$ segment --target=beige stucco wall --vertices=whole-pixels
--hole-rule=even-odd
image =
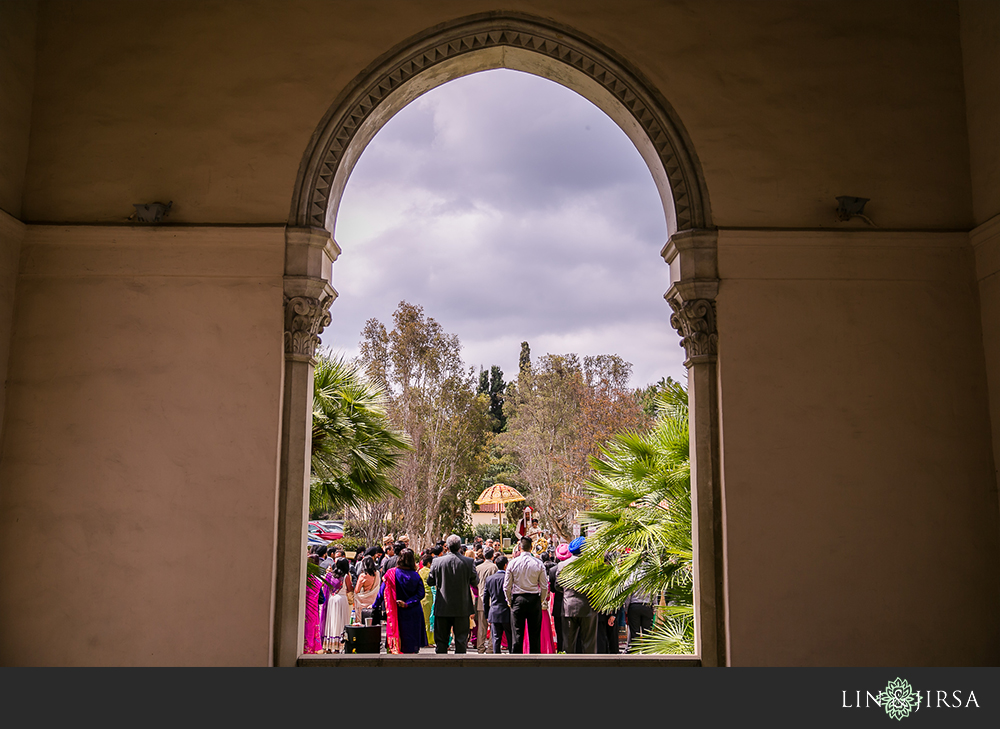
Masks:
[[[962,0],[960,7],[962,52],[964,61],[964,77],[968,130],[973,203],[975,224],[981,224],[1000,213],[1000,94],[997,89],[1000,76],[1000,45],[996,42],[1000,35],[1000,4],[992,0]]]
[[[997,495],[992,465],[982,343],[972,253],[963,234],[856,233],[852,234],[723,232],[719,239],[720,291],[718,299],[729,593],[734,665],[994,665],[1000,653],[1000,562]]]
[[[282,229],[171,229],[34,226],[25,240],[10,370],[6,431],[0,469],[0,661],[5,665],[267,665],[273,579],[274,517],[281,379],[283,365],[281,287],[284,240]]]
[[[166,226],[36,225],[1,235],[7,253],[21,247],[0,474],[0,664],[267,664],[273,577],[277,453],[282,363],[282,229],[286,218],[297,171],[311,134],[336,95],[369,63],[403,39],[432,25],[496,6],[482,0],[388,0],[379,3],[279,2],[79,2],[42,1],[22,219],[53,223],[123,223],[135,202],[174,201]],[[716,225],[857,229],[851,234],[721,232],[720,359],[732,662],[736,664],[995,664],[1000,660],[997,504],[988,421],[983,333],[1000,325],[978,310],[973,251],[965,235],[866,233],[863,223],[834,224],[835,195],[870,196],[867,212],[882,228],[971,228],[975,199],[992,199],[968,158],[975,126],[962,93],[971,76],[956,2],[568,2],[552,0],[504,5],[571,25],[622,53],[665,95],[683,121],[705,173]],[[0,284],[14,276],[8,255]]]
[[[10,352],[10,347],[19,257],[26,226],[15,218],[0,210],[0,443],[2,443],[3,421],[5,407],[7,379],[7,370]]]
[[[994,458],[994,467],[1000,467],[1000,214],[975,229],[970,234],[975,253],[984,347],[987,369]],[[996,476],[1000,485],[1000,470]]]
[[[998,277],[1000,266],[996,251],[1000,229],[1000,83],[1000,43],[1000,3],[983,0],[963,0],[960,4],[961,29],[974,220],[978,227],[971,236],[976,249],[984,341],[988,370],[995,462],[1000,464],[1000,283]]]
[[[35,0],[4,0],[0,5],[0,151],[0,209],[16,217],[21,215],[23,185],[27,166],[35,63],[35,46],[37,7]]]
[[[502,5],[568,24],[619,51],[653,81],[675,108],[689,131],[707,177],[717,225],[818,227],[832,225],[836,195],[870,196],[869,215],[882,227],[970,227],[971,213],[957,5],[938,2],[654,2],[631,0],[612,2],[518,1]],[[336,96],[369,63],[401,41],[437,23],[497,7],[483,0],[387,1],[346,5],[316,0],[289,2],[118,2],[91,3],[52,1],[42,5],[31,155],[25,202],[26,218],[41,221],[117,221],[129,216],[133,202],[174,200],[173,222],[282,222],[287,219],[294,180],[310,135]]]
[[[32,101],[34,86],[35,44],[37,8],[34,0],[6,0],[0,3],[0,440],[2,436],[7,373],[18,261],[24,228],[19,220],[22,210],[22,191],[27,167]]]

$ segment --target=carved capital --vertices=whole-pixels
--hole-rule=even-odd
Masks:
[[[321,297],[295,296],[290,297],[286,295],[284,299],[285,311],[285,320],[284,343],[286,356],[296,359],[312,360],[320,341],[320,334],[331,321],[329,310],[335,297],[331,295],[325,295]]]
[[[695,299],[686,301],[677,293],[666,298],[674,313],[670,319],[671,325],[681,337],[681,346],[685,348],[687,357],[686,366],[702,362],[715,362],[718,351],[718,336],[716,322],[715,301],[708,299]]]

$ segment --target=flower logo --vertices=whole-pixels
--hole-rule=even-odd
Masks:
[[[889,682],[884,690],[879,694],[878,699],[888,715],[894,719],[899,720],[910,715],[919,706],[919,695],[914,692],[908,681],[898,678]]]

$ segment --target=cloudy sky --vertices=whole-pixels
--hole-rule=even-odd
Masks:
[[[449,332],[459,335],[466,365],[500,365],[508,382],[516,373],[521,341],[529,341],[533,360],[547,353],[617,354],[634,364],[632,383],[639,387],[668,375],[684,381],[683,352],[669,322],[669,308],[662,296],[669,284],[669,270],[658,254],[667,237],[662,207],[649,171],[629,139],[604,113],[574,92],[545,79],[513,71],[495,70],[466,76],[441,86],[411,103],[386,124],[363,153],[350,178],[340,208],[334,237],[344,251],[334,267],[334,285],[340,295],[331,310],[333,322],[323,334],[323,346],[355,357],[364,322],[374,316],[391,328],[391,315],[401,299],[421,306]]]

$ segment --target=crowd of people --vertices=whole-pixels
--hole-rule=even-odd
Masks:
[[[343,653],[347,625],[384,625],[387,653],[418,653],[422,647],[434,647],[436,653],[476,651],[480,653],[620,653],[619,632],[627,624],[630,642],[653,626],[653,596],[633,593],[618,612],[603,614],[594,610],[586,593],[570,588],[559,573],[582,552],[584,537],[536,553],[533,534],[520,537],[511,556],[505,555],[498,541],[477,539],[473,545],[467,545],[455,534],[416,555],[405,535],[385,538],[382,544],[357,553],[351,561],[342,549],[319,547],[307,556],[323,573],[308,576],[304,646],[304,653]]]

